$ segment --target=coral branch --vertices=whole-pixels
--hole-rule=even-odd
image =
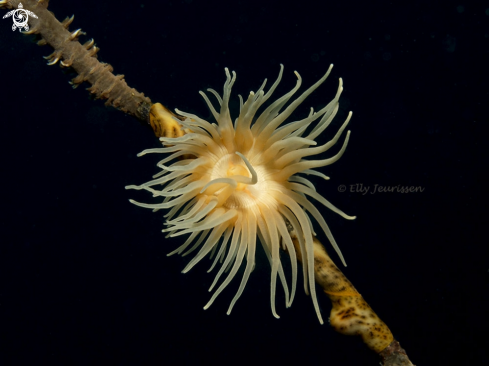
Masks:
[[[413,366],[405,352],[394,338],[388,327],[376,314],[351,283],[333,262],[320,242],[315,237],[313,241],[314,249],[314,270],[316,283],[321,286],[323,290],[332,302],[332,309],[330,315],[330,324],[337,332],[347,335],[360,335],[366,345],[381,356],[385,366]],[[294,231],[289,232],[293,240],[298,260],[302,262],[301,248]]]
[[[92,85],[88,89],[98,99],[107,99],[105,104],[115,107],[149,125],[149,112],[151,105],[151,100],[143,94],[128,86],[123,75],[114,75],[112,66],[97,60],[96,55],[99,49],[95,45],[93,41],[89,41],[82,45],[78,42],[78,36],[84,33],[79,29],[73,32],[68,31],[69,24],[73,21],[73,16],[60,22],[55,18],[53,13],[47,10],[48,0],[4,0],[0,2],[0,7],[17,8],[21,2],[26,10],[32,11],[38,18],[29,17],[28,22],[31,29],[26,34],[38,34],[43,38],[37,43],[40,45],[49,44],[55,51],[45,58],[49,60],[48,65],[53,65],[59,62],[62,67],[71,67],[79,74],[70,82],[75,89],[80,83],[86,81]]]
[[[390,345],[386,348],[379,354],[384,362],[383,366],[414,366],[409,359],[404,349],[400,347],[399,341],[393,340]]]

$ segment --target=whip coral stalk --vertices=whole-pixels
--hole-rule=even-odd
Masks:
[[[139,156],[149,153],[172,153],[157,164],[163,170],[150,181],[138,186],[126,186],[127,189],[144,189],[163,199],[161,203],[147,204],[129,200],[138,206],[155,209],[168,209],[165,233],[172,237],[190,234],[184,244],[169,254],[188,254],[200,247],[197,254],[182,271],[187,272],[212,251],[216,255],[210,271],[220,260],[222,264],[209,290],[214,289],[226,268],[231,270],[204,308],[208,308],[233,278],[246,257],[246,267],[239,288],[228,309],[228,315],[241,294],[254,267],[257,236],[271,264],[271,307],[273,315],[278,318],[275,308],[276,277],[280,279],[286,295],[286,306],[290,307],[295,294],[297,278],[297,257],[289,232],[293,230],[299,242],[304,274],[304,286],[306,293],[310,292],[318,318],[323,323],[316,297],[314,278],[313,230],[311,217],[318,223],[345,265],[341,252],[320,212],[308,199],[309,196],[346,219],[355,219],[335,207],[317,192],[312,182],[301,175],[313,175],[328,179],[325,175],[313,169],[329,165],[338,160],[345,151],[350,135],[348,130],[341,150],[331,158],[318,160],[305,160],[305,158],[325,152],[337,142],[351,118],[351,112],[332,140],[319,147],[314,140],[328,127],[338,110],[340,95],[343,89],[341,79],[334,99],[317,113],[312,110],[306,118],[284,124],[293,111],[320,85],[326,80],[332,69],[332,64],[326,74],[300,96],[283,109],[301,85],[302,79],[295,71],[298,80],[294,88],[271,104],[258,116],[257,111],[270,97],[282,78],[283,65],[276,81],[268,91],[264,92],[266,80],[256,93],[251,92],[245,102],[240,96],[240,114],[232,123],[228,102],[237,75],[225,69],[227,77],[222,98],[216,91],[209,89],[220,105],[219,113],[204,93],[200,91],[217,123],[210,123],[195,115],[176,110],[186,120],[178,121],[186,132],[184,136],[176,138],[161,137],[164,148],[144,150]],[[279,252],[280,246],[289,252],[292,271],[291,292],[288,287]],[[177,158],[183,159],[167,165]]]
[[[30,30],[24,34],[36,34],[42,39],[37,42],[38,45],[49,45],[55,50],[45,58],[50,66],[57,64],[64,68],[70,68],[78,74],[70,83],[75,89],[83,82],[87,82],[92,85],[88,89],[96,99],[106,99],[106,105],[115,107],[126,113],[135,117],[146,124],[149,110],[151,106],[151,100],[142,93],[128,86],[123,75],[114,75],[112,65],[98,61],[97,56],[99,50],[93,39],[83,44],[79,44],[78,37],[85,33],[78,29],[74,31],[67,30],[74,19],[74,15],[60,22],[55,18],[54,14],[47,9],[49,0],[0,0],[0,8],[17,9],[22,2],[24,9],[35,13],[37,17],[29,17],[28,22]]]

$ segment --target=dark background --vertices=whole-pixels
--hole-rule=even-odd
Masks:
[[[340,112],[324,138],[334,135],[349,110],[354,110],[349,147],[340,161],[321,170],[332,180],[318,183],[318,191],[338,207],[358,219],[350,222],[320,207],[349,265],[344,272],[384,321],[416,365],[464,365],[488,363],[488,261],[485,192],[487,136],[481,127],[488,122],[489,2],[416,1],[404,2],[376,1],[307,2],[261,1],[144,1],[130,2],[86,0],[82,1],[53,1],[50,8],[60,20],[75,13],[72,31],[81,27],[100,46],[99,59],[112,64],[116,73],[125,74],[128,84],[163,104],[211,119],[209,112],[198,92],[211,87],[222,93],[225,66],[238,73],[232,100],[259,87],[265,77],[275,80],[281,62],[286,66],[282,84],[275,97],[295,85],[294,69],[302,75],[304,88],[312,84],[334,63],[332,76],[301,106],[298,117],[329,102],[335,94],[339,76],[345,80]],[[162,238],[162,215],[130,204],[128,198],[149,202],[151,196],[124,189],[125,185],[144,183],[157,171],[158,156],[135,157],[143,149],[159,146],[156,137],[130,117],[90,99],[84,85],[73,91],[59,66],[46,66],[42,57],[51,53],[49,46],[37,47],[30,37],[11,31],[12,19],[0,20],[0,162],[1,202],[0,225],[0,363],[7,365],[85,365],[238,364],[378,365],[378,357],[358,339],[337,334],[327,325],[319,325],[311,301],[299,286],[292,308],[285,310],[282,290],[278,291],[277,310],[282,319],[274,319],[270,310],[269,267],[260,249],[257,267],[230,317],[225,313],[240,281],[236,279],[207,311],[203,310],[214,274],[207,274],[207,259],[184,275],[180,273],[189,259],[165,256],[182,242]],[[338,186],[360,183],[366,186],[423,186],[423,193],[362,194],[354,192],[338,193]],[[331,308],[328,298],[319,298],[325,320]],[[336,262],[340,264],[330,245],[320,236]]]

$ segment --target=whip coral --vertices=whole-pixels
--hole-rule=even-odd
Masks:
[[[302,175],[314,175],[326,179],[330,179],[314,169],[332,164],[340,158],[345,151],[350,135],[348,130],[341,150],[331,158],[319,160],[305,160],[305,158],[325,152],[337,142],[351,118],[351,112],[332,140],[319,147],[314,140],[328,127],[338,110],[340,95],[343,89],[341,78],[335,98],[317,113],[312,110],[306,118],[283,124],[291,114],[330,74],[333,64],[322,78],[285,107],[303,81],[296,71],[297,83],[293,89],[272,103],[258,116],[257,111],[270,97],[282,78],[283,68],[282,64],[278,78],[268,91],[264,91],[266,80],[256,93],[251,92],[245,102],[240,95],[240,113],[233,123],[228,109],[231,91],[237,75],[225,68],[227,78],[222,97],[214,90],[208,89],[216,98],[220,107],[218,112],[205,94],[200,92],[217,123],[210,123],[195,115],[176,110],[185,120],[177,120],[187,134],[177,138],[162,137],[163,148],[144,150],[139,156],[149,153],[172,153],[157,164],[163,170],[150,181],[139,186],[131,185],[127,189],[148,190],[155,197],[164,197],[161,203],[147,204],[129,200],[138,206],[155,209],[168,209],[165,232],[172,237],[189,234],[187,240],[178,248],[169,254],[187,254],[199,248],[198,252],[182,272],[187,273],[210,252],[215,258],[210,271],[221,261],[221,266],[209,290],[214,289],[226,269],[231,271],[214,293],[204,309],[208,308],[233,278],[246,257],[246,267],[239,288],[228,309],[228,315],[241,294],[254,267],[257,236],[271,264],[271,307],[273,315],[278,318],[275,308],[275,297],[277,276],[282,284],[286,295],[286,306],[290,307],[295,294],[297,279],[297,256],[289,233],[293,231],[299,241],[304,273],[304,290],[311,295],[318,318],[323,323],[316,296],[314,278],[313,228],[311,217],[318,223],[345,265],[341,252],[320,212],[308,199],[309,196],[346,219],[355,219],[335,207],[317,192],[312,182]],[[285,276],[279,252],[281,245],[290,255],[292,275],[290,292]]]

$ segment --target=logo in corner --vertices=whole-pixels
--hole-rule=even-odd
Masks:
[[[14,24],[13,23],[12,30],[15,31],[18,27],[19,31],[21,31],[23,27],[25,31],[28,31],[29,29],[28,21],[28,17],[31,16],[35,18],[38,18],[34,13],[28,10],[24,9],[22,3],[19,3],[18,8],[13,10],[9,12],[3,16],[4,19],[8,17],[13,16],[13,20]]]

